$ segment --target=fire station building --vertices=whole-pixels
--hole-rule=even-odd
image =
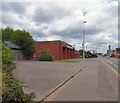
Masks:
[[[74,49],[75,48],[71,46],[71,45],[59,40],[54,40],[56,41],[47,41],[37,42],[36,45],[35,49],[36,53],[36,58],[38,59],[40,55],[40,51],[43,50],[49,50],[50,54],[53,55],[55,60],[70,59],[75,58],[79,58],[80,56],[79,52]]]

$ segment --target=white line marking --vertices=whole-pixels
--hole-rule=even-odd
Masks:
[[[107,60],[104,60],[107,62],[114,65],[114,66],[118,68],[118,65],[111,62]]]
[[[118,69],[118,65],[116,64],[113,65],[116,66]]]
[[[111,67],[110,68],[116,75],[120,76],[117,71],[114,70],[114,69],[102,60],[102,62],[108,66],[109,67]]]
[[[107,60],[104,60],[107,62],[111,64],[113,64],[113,63]]]

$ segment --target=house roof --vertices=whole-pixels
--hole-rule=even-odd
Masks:
[[[16,49],[20,50],[22,48],[20,46],[14,43],[7,41],[4,42],[6,46],[12,49]]]

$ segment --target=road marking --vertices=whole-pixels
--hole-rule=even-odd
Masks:
[[[110,68],[116,75],[120,76],[118,72],[115,71],[112,67],[102,60],[103,63],[109,67],[110,67]]]
[[[116,66],[118,69],[118,65],[116,64],[113,65]]]
[[[111,64],[113,64],[113,63],[107,60],[104,60],[107,62]]]
[[[107,60],[104,60],[107,62],[114,65],[114,66],[118,68],[118,65],[111,62]]]

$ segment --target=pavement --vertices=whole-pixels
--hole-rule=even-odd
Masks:
[[[36,96],[37,97],[33,100],[35,101],[39,101],[50,92],[60,84],[66,80],[72,75],[84,67],[86,65],[83,63],[64,63],[52,62],[48,62],[32,61],[17,61],[16,64],[17,64],[17,68],[13,73],[16,78],[20,81],[24,83],[26,87],[24,89],[25,93],[35,92]]]

